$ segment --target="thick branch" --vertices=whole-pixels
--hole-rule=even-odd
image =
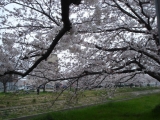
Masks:
[[[15,74],[19,75],[23,77],[27,76],[30,72],[32,72],[33,69],[37,67],[37,66],[41,61],[46,60],[53,50],[57,44],[58,42],[61,38],[67,31],[65,28],[62,28],[62,29],[55,38],[48,49],[47,49],[46,53],[42,54],[44,55],[42,56],[38,59],[37,60],[25,73],[14,71],[8,71],[4,73],[4,75],[9,74]],[[0,75],[0,76],[4,76],[2,75]]]
[[[133,48],[134,47],[127,47],[117,48],[113,48],[109,49],[103,48],[97,45],[95,47],[100,50],[111,52],[120,51],[133,50],[135,51],[143,54],[157,62],[159,65],[160,63],[159,56],[156,56],[158,55],[151,53],[153,54],[151,54],[146,51],[139,49],[138,50]]]
[[[34,57],[38,57],[43,55],[39,53],[38,54],[30,55],[29,57],[27,56],[23,57],[22,60],[28,59]]]
[[[33,69],[37,67],[37,66],[41,61],[46,60],[53,50],[58,42],[65,33],[67,32],[66,29],[63,28],[56,37],[50,46],[45,54],[43,54],[43,56],[38,59],[34,64],[35,65],[31,65],[33,66],[31,67],[24,73],[23,77],[29,74]]]
[[[77,31],[80,33],[86,33],[84,34],[89,33],[97,33],[108,32],[119,31],[117,30],[122,31],[127,31],[133,33],[137,33],[150,34],[149,32],[142,30],[138,29],[140,30],[136,29],[135,29],[124,27],[116,27],[118,28],[114,28],[102,30],[92,31],[84,30],[80,31],[82,30]]]
[[[142,69],[140,68],[136,68],[138,69],[128,70],[124,70],[115,72],[113,72],[118,74],[127,73],[133,73],[138,71],[142,71]]]
[[[138,17],[140,21],[139,22],[144,24],[145,26],[149,31],[152,30],[151,26],[145,22],[145,20],[132,8],[127,2],[126,4],[134,14]]]
[[[144,74],[145,73],[158,80],[159,82],[160,80],[160,73],[159,73],[155,71],[150,71],[145,68],[144,65],[143,66],[140,62],[136,61],[136,63],[140,68],[144,70]]]
[[[149,23],[149,17],[150,19],[149,15],[147,15],[144,11],[143,4],[149,4],[150,2],[149,1],[144,3],[145,2],[141,2],[140,0],[138,1],[141,11],[141,12],[148,20],[148,25]]]
[[[125,64],[113,69],[114,70],[120,70],[126,67],[127,66],[133,64],[131,63],[135,63],[135,60],[130,60],[132,61],[127,61]]]
[[[107,49],[99,46],[97,45],[95,45],[96,48],[100,50],[111,52],[118,51],[124,51],[128,49],[128,47],[116,48]]]
[[[85,71],[80,74],[76,76],[63,78],[54,79],[50,79],[45,77],[45,78],[46,79],[50,82],[51,81],[61,81],[68,80],[81,78],[86,76],[99,75],[105,73],[106,73],[106,71],[102,71],[94,72]],[[44,77],[39,76],[30,74],[31,76],[35,76],[40,78],[44,78]]]
[[[125,14],[134,19],[137,20],[137,18],[128,12],[124,9],[114,0],[112,1],[116,4],[117,8]]]

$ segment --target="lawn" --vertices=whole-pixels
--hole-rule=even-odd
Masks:
[[[0,93],[0,108],[16,107],[19,106],[30,105],[41,104],[49,102],[54,100],[59,93],[49,92],[41,92],[40,95],[37,95],[36,92],[32,92],[28,94],[25,93],[21,91],[22,92],[16,93]],[[81,92],[79,98],[79,102],[86,103],[88,101],[99,101],[101,99],[107,99],[103,96],[108,93],[103,89],[99,89],[97,90],[87,90],[82,93],[81,95]],[[132,88],[128,88],[124,87],[126,88],[117,88],[115,92],[116,96],[113,98],[118,99],[120,99],[125,97],[127,98],[132,96],[132,94],[128,93],[127,95],[127,92],[142,91],[146,90],[150,90],[159,89],[158,87],[152,87]],[[63,100],[70,96],[70,95],[66,90],[59,98],[58,100]],[[118,93],[126,93],[123,95]]]
[[[56,97],[60,92],[61,91],[53,92],[41,92],[40,95],[37,95],[36,92],[31,92],[28,94],[24,93],[26,92],[21,91],[18,93],[13,93],[9,92],[5,94],[6,93],[0,93],[0,120],[5,119],[14,118],[31,115],[47,112],[61,110],[73,107],[83,106],[93,104],[101,103],[107,101],[114,101],[118,100],[131,98],[138,97],[134,92],[137,91],[142,92],[147,90],[151,91],[156,89],[160,89],[157,87],[150,87],[134,88],[130,88],[124,87],[126,88],[117,88],[113,97],[111,98],[107,97],[107,93],[105,89],[98,89],[81,91],[77,92],[77,96],[72,97],[74,96],[73,95],[70,91],[66,90],[63,94],[61,94],[54,104],[55,105],[51,105]]]
[[[94,106],[85,108],[72,110],[57,112],[50,113],[39,117],[32,120],[160,120],[160,93],[158,94],[149,95],[138,98],[132,99],[132,100],[116,102],[112,102],[101,105]]]

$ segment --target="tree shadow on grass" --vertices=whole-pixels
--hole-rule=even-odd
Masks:
[[[156,118],[160,120],[160,104],[159,104],[156,106],[155,107],[152,111],[152,114],[154,118]]]

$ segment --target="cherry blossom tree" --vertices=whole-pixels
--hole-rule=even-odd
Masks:
[[[156,15],[154,2],[150,0],[114,0],[112,1],[107,1],[104,3],[108,9],[110,9],[111,13],[109,14],[112,18],[112,23],[106,24],[106,29],[102,29],[104,30],[106,35],[111,37],[106,37],[107,39],[96,45],[96,48],[110,55],[111,57],[106,56],[108,60],[107,61],[109,65],[110,63],[110,68],[113,73],[142,73],[147,74],[152,77],[158,80],[159,82],[160,78],[160,72],[159,74],[160,65],[159,67],[160,59],[160,58],[158,54],[158,45],[159,45]],[[113,14],[114,11],[116,11],[117,15]]]
[[[10,83],[14,81],[17,82],[15,81],[19,81],[18,80],[17,76],[11,75],[12,74],[8,75],[7,75],[0,77],[0,81],[3,85],[3,92],[6,93],[8,89],[7,88],[9,87],[7,83],[9,83],[10,81]],[[12,88],[13,90],[15,86],[12,86]],[[2,89],[2,88],[1,87],[1,89]]]
[[[160,58],[158,54],[158,41],[157,22],[155,10],[155,6],[153,0],[84,0],[78,7],[73,5],[70,6],[70,18],[72,25],[72,29],[68,32],[63,28],[63,24],[61,20],[61,11],[60,0],[4,0],[0,0],[1,24],[1,34],[2,38],[1,51],[6,51],[0,53],[2,57],[0,59],[1,62],[4,67],[1,71],[1,76],[8,74],[16,74],[23,77],[27,75],[44,78],[48,81],[58,81],[69,80],[71,85],[85,85],[94,86],[100,84],[104,81],[106,81],[113,79],[118,80],[119,77],[113,78],[113,76],[121,76],[121,80],[130,80],[138,74],[147,74],[160,82],[160,75],[159,71],[160,67]],[[54,74],[46,71],[53,71],[54,67],[46,62],[47,59],[51,53],[57,54],[60,60],[59,60],[58,65],[60,69],[59,73]]]

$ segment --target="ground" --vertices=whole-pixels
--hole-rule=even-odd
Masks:
[[[4,94],[0,93],[0,102],[1,100],[0,107],[0,120],[5,118],[16,118],[22,116],[37,114],[39,113],[52,111],[65,109],[77,107],[92,105],[99,103],[102,103],[108,101],[122,100],[130,98],[137,97],[151,93],[160,92],[159,88],[146,87],[144,88],[121,88],[116,90],[113,97],[111,98],[107,97],[106,94],[107,94],[104,89],[92,90],[88,90],[84,92],[79,92],[77,96],[73,99],[69,99],[72,97],[69,91],[65,91],[58,99],[54,104],[55,105],[52,104],[54,99],[55,99],[59,92],[50,92],[40,93],[40,95],[36,95],[36,93],[31,93],[27,94],[23,92],[18,94],[12,93]]]

